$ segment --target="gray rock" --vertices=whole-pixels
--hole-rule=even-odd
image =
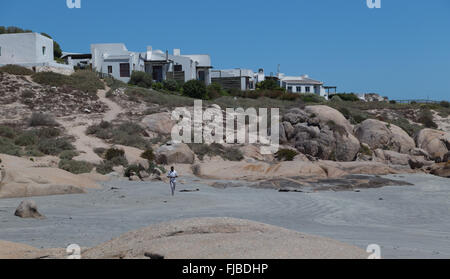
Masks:
[[[15,211],[15,216],[17,216],[23,218],[29,218],[42,219],[46,217],[44,216],[38,212],[38,210],[37,206],[35,202],[31,200],[25,200],[27,201],[22,201]]]

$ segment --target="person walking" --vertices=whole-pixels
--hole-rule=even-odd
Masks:
[[[170,185],[172,196],[174,196],[176,187],[176,178],[178,177],[177,173],[172,165],[171,170],[170,172],[169,172],[167,177],[170,179]]]

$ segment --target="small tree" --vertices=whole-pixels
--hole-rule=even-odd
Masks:
[[[183,85],[183,94],[189,97],[199,99],[207,99],[208,97],[206,86],[202,81],[194,80],[190,80]]]

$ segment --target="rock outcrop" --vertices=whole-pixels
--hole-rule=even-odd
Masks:
[[[0,157],[3,167],[1,171],[3,173],[0,185],[0,198],[10,198],[68,194],[76,194],[85,193],[85,189],[90,188],[101,188],[94,181],[82,175],[76,175],[60,169],[40,166],[39,164],[23,158],[1,154]]]
[[[235,259],[264,259],[335,258],[367,258],[367,253],[362,249],[330,239],[308,235],[282,228],[251,221],[228,218],[196,218],[169,222],[155,225],[125,234],[108,242],[82,252],[83,259],[93,258],[98,259],[127,259],[146,258],[185,259],[195,258],[200,259],[218,259],[222,258]]]
[[[15,211],[15,216],[17,216],[23,218],[29,218],[42,219],[46,217],[39,213],[37,206],[35,202],[31,200],[25,200],[27,201],[22,201]]]
[[[417,144],[417,147],[425,150],[430,156],[434,160],[443,161],[445,156],[450,150],[450,134],[445,132],[431,129],[422,129],[417,135],[415,139]]]
[[[171,164],[193,164],[195,159],[195,154],[186,144],[182,143],[168,143],[160,147],[156,150],[155,154],[157,163],[166,165]]]
[[[287,143],[293,146],[303,154],[319,158],[324,160],[353,161],[360,150],[360,144],[358,140],[352,133],[352,126],[339,111],[327,106],[307,106],[304,111],[296,108],[291,110],[283,117],[283,121],[280,127],[280,139],[282,143]]]
[[[173,127],[176,123],[175,121],[171,119],[171,114],[167,112],[161,112],[163,113],[159,113],[148,115],[143,118],[142,123],[149,131],[154,132],[158,134],[168,135],[172,133],[171,132]]]
[[[372,150],[378,149],[389,150],[401,153],[407,154],[416,147],[413,139],[402,129],[398,126],[377,120],[373,119],[368,119],[359,124],[355,129],[355,135],[359,140],[361,142],[369,145]]]

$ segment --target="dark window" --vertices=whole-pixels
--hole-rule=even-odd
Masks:
[[[46,48],[44,45],[42,48],[43,55],[45,56],[46,52]]]
[[[205,81],[205,72],[203,71],[199,71],[198,74],[198,80],[201,81]]]
[[[297,86],[296,91],[300,93],[301,93],[302,90],[300,89],[302,89],[301,86]]]
[[[128,63],[121,63],[120,66],[120,77],[130,77],[130,64]]]
[[[174,71],[177,72],[181,72],[182,70],[182,65],[175,65],[174,67]]]
[[[113,72],[113,67],[112,66],[108,66],[108,74],[112,74]]]
[[[305,86],[306,93],[310,93],[310,88],[308,85],[306,88]]]
[[[287,92],[292,92],[292,86],[288,86],[287,90],[289,91]]]
[[[2,49],[0,45],[0,57],[2,54]]]

